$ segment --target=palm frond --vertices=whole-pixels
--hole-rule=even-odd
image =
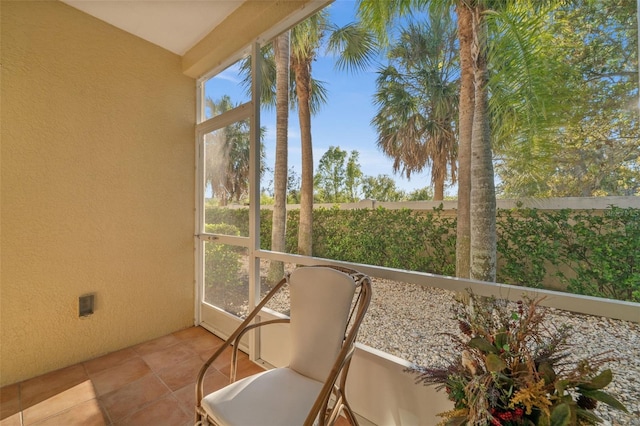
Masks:
[[[327,47],[327,51],[337,55],[336,66],[339,70],[345,70],[351,72],[355,72],[367,69],[372,63],[378,51],[378,45],[374,33],[361,25],[356,23],[349,23],[342,27],[336,27],[332,25]]]

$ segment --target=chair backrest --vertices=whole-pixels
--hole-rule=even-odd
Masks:
[[[341,348],[356,287],[354,279],[348,274],[331,268],[319,267],[301,267],[292,272],[289,278],[291,312],[291,356],[290,367],[299,373],[319,381],[325,381]]]

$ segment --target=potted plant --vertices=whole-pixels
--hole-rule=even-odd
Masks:
[[[455,358],[442,368],[416,368],[418,382],[427,385],[436,385],[447,392],[450,400],[454,402],[454,410],[439,414],[444,420],[439,424],[448,426],[461,425],[534,425],[549,426],[597,424],[603,421],[592,412],[597,403],[601,402],[626,412],[625,407],[610,394],[603,390],[612,380],[612,370],[603,368],[611,359],[604,354],[579,361],[571,360],[570,327],[552,325],[545,321],[545,309],[538,305],[540,301],[526,298],[515,303],[493,298],[480,297],[470,292],[467,300],[461,300],[452,308],[462,334],[450,335],[456,347]]]

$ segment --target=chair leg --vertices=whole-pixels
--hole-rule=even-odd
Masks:
[[[341,414],[344,413],[346,419],[350,424],[352,426],[359,426],[359,424],[354,413],[346,400],[339,390],[336,402],[332,409],[328,409],[326,415],[326,425],[331,426],[336,425],[339,419]]]
[[[359,426],[359,424],[351,408],[346,400],[343,400],[343,411],[346,415],[347,419],[351,424],[353,426]]]
[[[325,413],[324,424],[328,426],[333,426],[336,422],[340,414],[340,408],[336,405],[331,409],[327,409]]]
[[[202,409],[199,407],[197,408],[196,409],[196,413],[194,426],[209,426],[210,424],[207,417],[204,413],[200,411]]]

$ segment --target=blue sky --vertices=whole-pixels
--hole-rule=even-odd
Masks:
[[[370,123],[376,111],[373,101],[377,64],[375,64],[367,71],[354,74],[336,70],[334,66],[334,59],[327,56],[322,51],[313,65],[313,77],[324,82],[328,90],[328,101],[312,119],[312,131],[314,167],[330,146],[337,146],[349,152],[356,150],[359,154],[359,161],[364,175],[373,176],[384,174],[391,176],[396,182],[397,187],[408,192],[418,188],[422,188],[430,184],[428,173],[412,174],[411,180],[404,179],[398,174],[394,174],[392,168],[393,160],[384,156],[376,144],[377,135]],[[206,95],[216,99],[225,94],[230,94],[235,104],[246,99],[239,84],[236,67],[232,67],[219,75],[206,85]],[[293,168],[296,174],[300,175],[300,136],[297,111],[292,111],[289,118],[289,168]],[[267,167],[272,169],[275,161],[275,112],[264,109],[261,118],[261,125],[267,129],[264,141]],[[329,6],[331,20],[340,25],[354,20],[356,3],[352,0],[337,0]],[[270,174],[263,179],[264,184],[273,178]]]

